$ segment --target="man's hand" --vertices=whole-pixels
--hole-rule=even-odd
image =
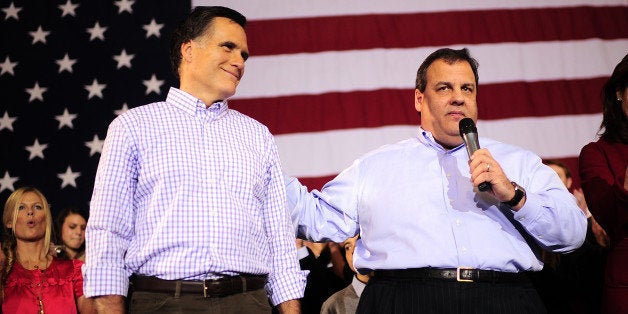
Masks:
[[[125,298],[120,295],[107,295],[103,296],[93,297],[96,313],[100,313],[125,314],[125,309],[124,302]]]
[[[511,182],[506,176],[499,163],[495,160],[487,149],[479,149],[473,153],[469,161],[471,177],[471,181],[475,187],[476,187],[483,182],[489,182],[491,185],[491,189],[487,192],[494,196],[499,201],[503,202],[511,200],[515,194],[514,188]],[[512,207],[512,210],[516,211],[522,207],[526,200],[525,196],[516,206]]]
[[[278,305],[277,308],[280,314],[299,314],[301,313],[300,304],[299,300],[289,300],[284,302],[283,302]]]

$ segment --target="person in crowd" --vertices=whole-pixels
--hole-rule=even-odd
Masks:
[[[590,222],[590,229],[593,235],[594,239],[598,246],[604,248],[608,247],[610,241],[606,232],[599,224],[592,215],[588,208],[582,189],[583,188],[575,188],[572,193],[576,199],[579,207],[585,214],[585,215]],[[553,159],[549,159],[542,161],[555,171],[567,189],[572,189],[573,179],[569,167],[559,160]]]
[[[2,313],[78,313],[89,313],[93,311],[92,302],[83,295],[83,277],[81,273],[82,261],[61,259],[55,257],[51,254],[50,247],[52,232],[52,218],[49,205],[44,195],[37,189],[30,187],[21,187],[13,192],[8,198],[4,206],[3,219],[5,230],[5,241],[2,246],[6,255],[6,261],[3,265],[2,280],[4,284],[3,290]]]
[[[350,270],[343,255],[343,251],[338,243],[332,242],[322,243],[318,243],[297,239],[297,243],[299,262],[302,270],[308,270],[306,289],[305,287],[304,296],[301,301],[302,313],[305,314],[309,313],[316,314],[320,313],[323,302],[334,293],[346,287],[351,281],[352,274],[345,274],[345,267]]]
[[[557,252],[569,252],[579,247],[584,241],[587,221],[573,197],[551,169],[543,164],[538,156],[519,147],[479,137],[480,148],[468,156],[459,128],[459,123],[464,117],[477,121],[478,108],[476,99],[478,88],[477,61],[471,57],[467,49],[458,50],[443,48],[431,53],[420,66],[417,73],[414,103],[422,121],[417,136],[372,151],[358,159],[320,190],[309,191],[295,178],[286,178],[288,205],[298,225],[299,236],[314,241],[328,240],[339,242],[360,233],[361,239],[356,246],[353,258],[355,268],[361,273],[375,271],[360,298],[357,313],[540,313],[544,311],[543,304],[525,272],[541,271],[542,262],[537,255],[541,249]],[[486,192],[479,191],[478,187],[483,181],[491,185]]]
[[[604,266],[606,258],[606,248],[609,242],[608,236],[604,230],[596,221],[589,211],[581,189],[573,189],[573,193],[580,208],[585,214],[588,219],[587,235],[585,241],[581,247],[574,251],[564,255],[543,251],[544,269],[534,278],[538,290],[547,308],[549,313],[599,313],[600,309],[603,283]],[[573,179],[569,167],[559,160],[553,159],[547,159],[542,162],[555,171],[567,189],[572,189]]]
[[[358,273],[353,265],[353,254],[355,247],[355,245],[359,238],[359,235],[348,239],[343,243],[345,251],[345,257],[350,268],[354,273],[351,284],[329,297],[323,304],[320,313],[323,314],[352,314],[356,313],[357,308],[360,296],[370,277],[370,274],[362,274]]]
[[[628,307],[628,251],[628,54],[617,65],[602,90],[603,116],[598,140],[587,144],[582,148],[579,158],[579,169],[582,187],[587,203],[592,214],[607,233],[610,240],[609,249],[605,271],[605,283],[603,301],[604,311],[608,313],[628,313]]]
[[[57,247],[58,251],[56,252],[59,257],[65,257],[71,259],[77,259],[85,261],[85,230],[89,215],[87,211],[77,208],[68,207],[59,213],[56,219],[57,242],[61,245]]]
[[[170,55],[172,67],[180,82],[180,88],[171,87],[165,101],[137,107],[118,117],[109,126],[96,176],[86,234],[85,294],[94,298],[98,312],[123,313],[126,292],[131,286],[130,313],[212,312],[231,313],[271,313],[271,304],[278,306],[280,314],[299,312],[299,300],[303,295],[305,276],[299,267],[294,240],[294,230],[285,206],[285,191],[277,148],[272,135],[264,125],[228,107],[227,99],[233,95],[243,75],[249,53],[245,31],[246,17],[230,8],[198,6],[173,32]]]

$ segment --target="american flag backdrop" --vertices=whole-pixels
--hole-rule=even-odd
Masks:
[[[36,186],[46,195],[54,214],[66,206],[88,207],[98,162],[108,125],[119,113],[142,104],[164,99],[169,86],[178,84],[170,69],[168,53],[170,34],[174,28],[190,12],[190,3],[176,0],[111,1],[47,0],[1,1],[0,10],[0,147],[0,193],[2,205],[13,190],[25,185]]]
[[[251,57],[248,61],[245,76],[230,104],[234,108],[257,119],[268,126],[276,138],[284,171],[290,175],[299,177],[308,188],[319,188],[362,154],[377,147],[416,135],[420,121],[414,107],[414,82],[418,66],[428,54],[441,47],[468,47],[479,62],[479,134],[530,149],[544,158],[557,158],[566,162],[577,176],[577,157],[582,146],[595,139],[601,120],[600,88],[614,67],[628,51],[628,0],[585,1],[581,0],[490,0],[468,1],[452,0],[422,1],[302,0],[232,1],[194,0],[193,5],[226,5],[238,10],[249,18],[247,33]]]
[[[601,118],[600,87],[628,50],[628,0],[464,1],[340,0],[191,1],[156,1],[2,0],[0,16],[0,155],[0,195],[3,202],[14,188],[29,184],[38,187],[48,196],[54,211],[68,205],[87,206],[107,126],[123,110],[165,98],[169,86],[178,86],[169,68],[168,50],[169,34],[194,5],[224,5],[242,12],[249,20],[247,34],[251,57],[247,62],[245,75],[229,106],[265,123],[275,135],[285,173],[301,178],[309,188],[318,188],[366,151],[415,135],[420,121],[413,104],[413,89],[417,66],[431,52],[440,47],[467,47],[480,62],[479,115],[479,135],[523,146],[546,158],[562,158],[577,175],[577,156],[582,146],[595,139]]]

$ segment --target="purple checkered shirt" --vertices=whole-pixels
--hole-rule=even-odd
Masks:
[[[306,281],[297,261],[294,233],[286,210],[285,193],[277,149],[272,136],[264,125],[228,107],[226,102],[217,102],[207,108],[202,101],[176,88],[171,88],[166,100],[133,109],[115,119],[110,125],[97,172],[86,234],[86,263],[83,268],[85,296],[126,295],[129,282],[128,277],[133,273],[167,279],[198,280],[242,273],[268,274],[267,290],[273,304],[302,297]]]

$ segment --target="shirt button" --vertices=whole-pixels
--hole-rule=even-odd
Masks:
[[[524,221],[525,219],[525,217],[521,217],[520,219],[519,217],[519,221]]]
[[[460,226],[461,223],[459,219],[456,219],[456,226]]]

